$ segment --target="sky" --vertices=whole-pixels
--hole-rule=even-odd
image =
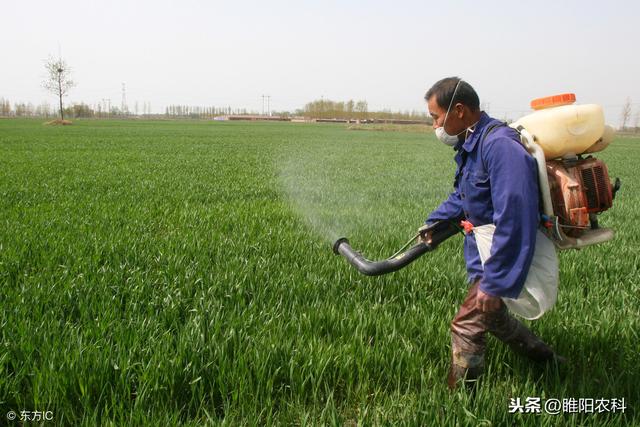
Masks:
[[[163,112],[166,105],[228,106],[262,111],[262,95],[270,95],[271,110],[294,110],[315,99],[367,100],[370,110],[425,110],[424,93],[433,83],[443,77],[460,76],[474,86],[490,116],[515,119],[529,112],[530,99],[566,92],[576,93],[577,102],[602,104],[607,122],[619,127],[622,107],[628,97],[632,100],[633,118],[640,109],[640,61],[637,26],[640,22],[640,2],[612,0],[608,2],[547,0],[531,2],[495,1],[300,1],[197,1],[193,0],[65,1],[4,1],[0,10],[0,96],[14,102],[55,103],[55,97],[42,89],[45,59],[60,54],[71,67],[76,84],[65,101],[95,104],[106,98],[119,107],[124,81],[128,107],[149,102],[154,112]]]

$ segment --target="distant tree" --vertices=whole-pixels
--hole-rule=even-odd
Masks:
[[[624,130],[626,129],[626,125],[630,118],[631,114],[631,100],[628,96],[627,98],[624,105],[623,106],[621,117],[621,129]]]
[[[636,111],[634,122],[634,130],[636,133],[640,131],[640,106],[639,106]]]
[[[64,120],[63,97],[68,94],[69,90],[75,86],[75,84],[71,78],[71,72],[70,68],[62,58],[57,59],[50,57],[45,63],[45,68],[47,72],[47,76],[43,82],[43,87],[50,92],[59,97],[59,109],[61,120]]]
[[[3,99],[5,98],[0,98],[0,115],[5,116],[9,116],[11,112],[11,106],[9,100]]]
[[[94,116],[94,111],[90,107],[90,106],[84,103],[77,103],[72,105],[69,109],[74,118],[89,118]]]
[[[368,110],[368,104],[366,101],[362,100],[363,101],[358,101],[355,106],[355,111],[359,113],[359,118],[364,119],[366,119],[367,114]]]
[[[30,117],[34,115],[34,107],[32,103],[26,103],[22,102],[24,103],[15,103],[14,108],[14,114],[18,117]]]
[[[346,106],[347,118],[349,119],[353,118],[351,117],[354,111],[354,106],[355,104],[353,100],[349,100],[346,104]]]
[[[14,103],[14,113],[16,117],[21,117],[25,115],[26,109],[26,105],[23,103]]]
[[[39,117],[45,117],[45,118],[50,116],[50,106],[47,102],[43,102],[38,106],[37,106],[35,111],[35,115]]]

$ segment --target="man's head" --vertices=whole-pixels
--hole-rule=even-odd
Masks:
[[[480,116],[479,101],[479,97],[471,85],[457,77],[449,77],[436,82],[426,93],[425,98],[428,107],[429,113],[433,119],[433,128],[444,127],[445,132],[452,136],[460,133],[478,121]]]

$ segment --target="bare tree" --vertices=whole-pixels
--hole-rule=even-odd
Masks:
[[[631,114],[631,100],[628,96],[627,98],[624,105],[623,106],[621,117],[621,123],[622,121],[621,129],[624,130],[626,129],[626,125],[630,118]]]
[[[0,115],[5,116],[9,116],[11,112],[11,108],[9,100],[5,100],[4,98],[0,98]]]
[[[354,110],[354,106],[355,104],[353,100],[349,100],[346,104],[347,117],[350,121],[352,118],[352,117]]]
[[[365,100],[361,100],[356,103],[355,107],[355,111],[359,113],[361,119],[366,119],[367,114],[368,110],[368,104]]]
[[[50,92],[58,96],[59,100],[59,109],[61,120],[64,120],[63,97],[68,94],[69,90],[75,86],[75,84],[71,78],[71,72],[70,68],[62,58],[57,59],[50,57],[45,63],[45,68],[47,72],[47,76],[43,82],[43,87]]]

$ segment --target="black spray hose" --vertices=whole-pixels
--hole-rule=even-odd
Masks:
[[[421,230],[421,234],[430,233],[431,239],[429,244],[421,242],[394,257],[380,261],[370,261],[363,257],[363,255],[352,249],[347,238],[341,238],[336,241],[333,246],[333,250],[336,255],[341,255],[362,274],[369,276],[374,276],[386,274],[399,270],[412,262],[422,255],[435,249],[442,242],[452,236],[460,232],[460,228],[452,222],[448,221],[438,221],[425,229]]]

